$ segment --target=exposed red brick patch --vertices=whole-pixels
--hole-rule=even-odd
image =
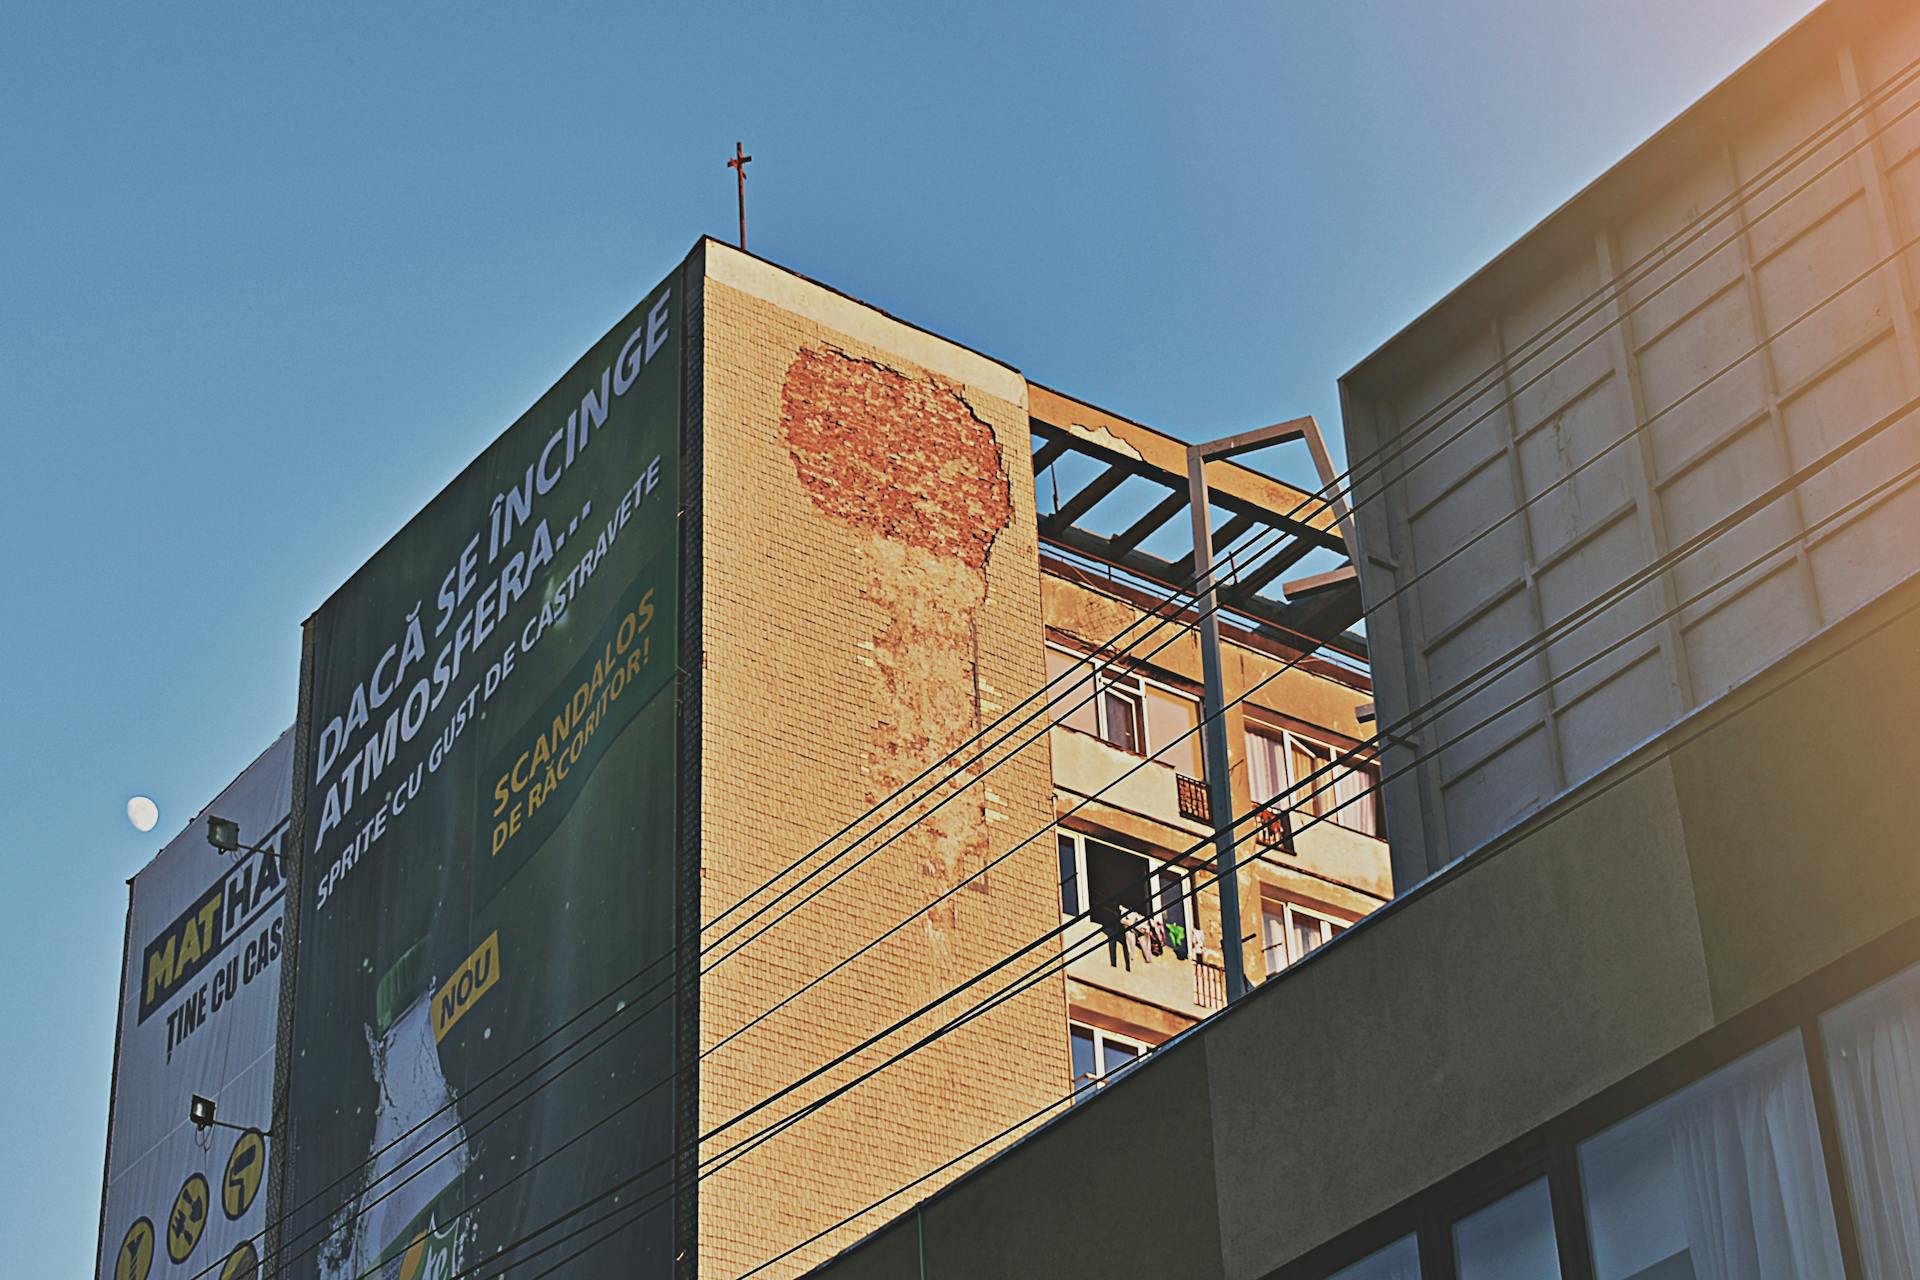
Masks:
[[[803,349],[789,368],[782,387],[782,426],[800,481],[823,513],[857,528],[983,568],[997,535],[1011,520],[1011,499],[1001,448],[990,426],[976,415],[954,386],[930,376],[914,376],[831,349]]]
[[[931,375],[908,373],[828,347],[805,348],[792,361],[782,385],[781,424],[798,478],[818,511],[855,531],[853,558],[866,580],[861,594],[878,613],[866,661],[880,684],[865,771],[871,801],[877,803],[912,785],[926,767],[962,747],[982,726],[977,619],[988,593],[986,568],[995,540],[1012,519],[1012,497],[999,440],[952,383]],[[909,804],[897,825],[912,832],[908,847],[919,862],[928,902],[984,865],[989,855],[989,814],[977,762],[964,770],[966,798],[939,796]],[[957,897],[930,910],[924,919],[936,972],[952,958],[949,940],[961,921]],[[971,887],[991,892],[984,876]]]

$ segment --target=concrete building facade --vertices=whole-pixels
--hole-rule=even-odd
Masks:
[[[1898,477],[1920,458],[1920,434],[1908,414],[1920,393],[1914,264],[1920,249],[1920,16],[1906,3],[1829,3],[1382,347],[1341,381],[1371,634],[1379,651],[1380,727],[1392,730],[1386,793],[1407,885],[1477,847],[1905,578],[1920,489]]]

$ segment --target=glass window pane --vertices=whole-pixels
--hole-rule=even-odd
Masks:
[[[1370,835],[1377,835],[1377,772],[1371,765],[1349,766],[1336,766],[1331,776],[1333,780],[1333,821],[1347,828]]]
[[[1146,690],[1147,741],[1155,750],[1154,758],[1189,777],[1203,778],[1199,733],[1192,732],[1198,722],[1198,704],[1190,699],[1151,685]]]
[[[1107,1038],[1103,1038],[1103,1073],[1110,1076],[1130,1066],[1139,1056],[1140,1051],[1133,1046]]]
[[[1267,734],[1249,730],[1246,736],[1251,797],[1255,803],[1265,803],[1280,793],[1284,786],[1282,759],[1283,744],[1280,739]]]
[[[1557,1280],[1560,1274],[1548,1186],[1544,1177],[1457,1222],[1452,1230],[1458,1280]]]
[[[1420,1280],[1418,1249],[1415,1237],[1410,1235],[1336,1273],[1328,1280]]]
[[[1318,918],[1296,911],[1293,915],[1293,943],[1292,954],[1296,960],[1305,956],[1317,948],[1325,940],[1322,931],[1322,922]]]
[[[1764,1280],[1826,1280],[1842,1272],[1805,1062],[1796,1032],[1727,1066],[1582,1143],[1578,1150],[1596,1280],[1715,1280],[1719,1277],[1760,1277]]]
[[[1122,907],[1143,917],[1150,914],[1147,879],[1149,867],[1146,857],[1094,840],[1086,840],[1085,858],[1092,919],[1101,924],[1119,924]]]
[[[1920,966],[1869,989],[1824,1016],[1821,1021],[1835,1100],[1837,1124],[1864,1270],[1868,1280],[1903,1280],[1920,1275]]]
[[[1276,974],[1287,965],[1284,912],[1281,908],[1268,906],[1262,909],[1263,947],[1266,965],[1266,971],[1269,976]]]
[[[1084,660],[1049,648],[1046,653],[1049,682],[1047,691],[1051,716],[1056,723],[1097,736],[1097,714],[1094,701],[1090,667]]]
[[[1164,871],[1156,874],[1157,889],[1156,902],[1159,917],[1164,924],[1181,926],[1183,932],[1187,922],[1187,918],[1183,876],[1176,872]]]
[[[1103,713],[1105,721],[1105,741],[1121,750],[1135,754],[1143,754],[1138,695],[1124,689],[1108,688],[1102,693]]]
[[[1060,835],[1058,841],[1062,910],[1064,914],[1075,915],[1081,911],[1075,844],[1069,836]]]
[[[1330,772],[1321,772],[1332,760],[1331,749],[1299,738],[1291,738],[1291,759],[1287,807],[1313,815],[1321,814],[1333,808],[1333,779]]]
[[[1093,1087],[1093,1082],[1098,1079],[1093,1033],[1088,1029],[1076,1026],[1071,1028],[1071,1055],[1073,1075],[1073,1086],[1076,1098]]]

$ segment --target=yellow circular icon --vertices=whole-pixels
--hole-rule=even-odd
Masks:
[[[184,1262],[197,1246],[205,1227],[210,1209],[210,1193],[206,1177],[194,1172],[183,1184],[166,1225],[168,1257],[176,1264]]]
[[[117,1254],[113,1280],[146,1280],[152,1263],[156,1233],[150,1220],[143,1216],[130,1227]]]
[[[221,1270],[221,1280],[256,1280],[258,1273],[258,1256],[251,1242],[244,1241],[231,1252]]]
[[[223,1210],[229,1219],[238,1219],[248,1210],[257,1195],[265,1169],[265,1151],[263,1135],[259,1131],[250,1129],[242,1133],[235,1143],[226,1167],[222,1189]]]

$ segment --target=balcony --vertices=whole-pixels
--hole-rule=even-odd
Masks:
[[[1071,979],[1147,1003],[1186,1018],[1201,1019],[1225,1004],[1224,971],[1217,964],[1178,958],[1169,947],[1158,955],[1142,954],[1131,934],[1124,934],[1121,948],[1110,947],[1102,927],[1082,918],[1068,924],[1062,940],[1069,953],[1076,956],[1065,969]]]
[[[1300,812],[1284,814],[1270,805],[1265,807],[1253,831],[1262,856],[1382,899],[1392,898],[1392,880],[1389,850],[1385,840],[1345,827],[1330,819],[1316,821],[1311,814]]]
[[[1056,724],[1050,731],[1054,779],[1057,789],[1081,797],[1097,797],[1097,801],[1202,838],[1211,830],[1204,818],[1193,817],[1195,792],[1204,813],[1205,789],[1197,780],[1186,778],[1169,765],[1123,751],[1087,733]]]

